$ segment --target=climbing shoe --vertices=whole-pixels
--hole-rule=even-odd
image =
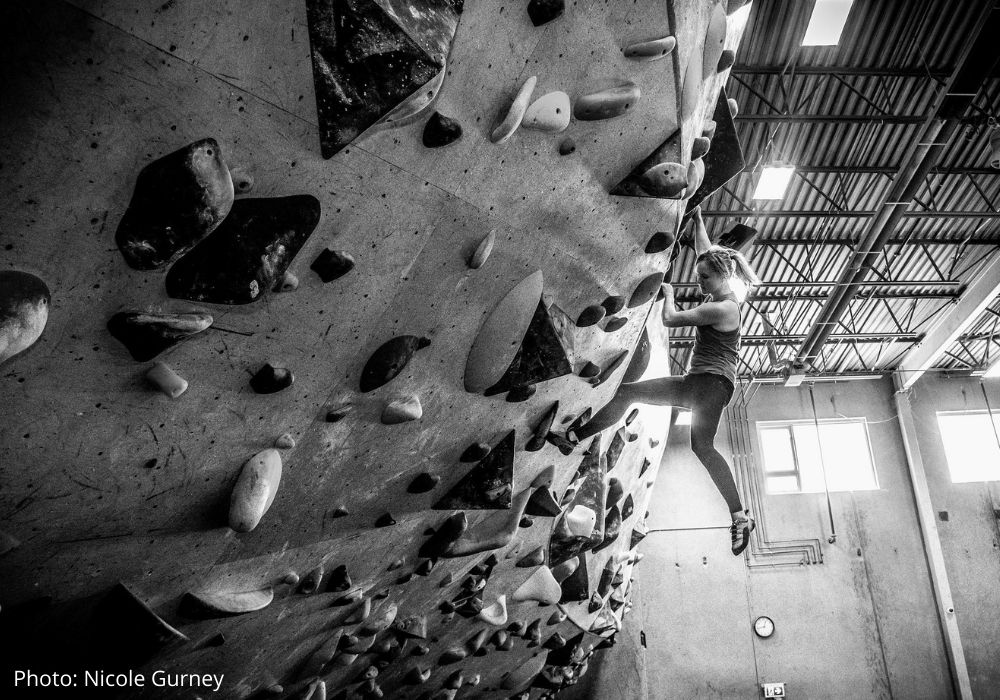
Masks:
[[[755,528],[755,522],[752,518],[746,517],[742,517],[733,521],[730,528],[732,553],[737,556],[743,553],[749,544],[750,540],[750,534]]]

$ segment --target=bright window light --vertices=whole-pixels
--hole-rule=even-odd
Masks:
[[[874,490],[879,489],[872,457],[866,421],[862,419],[836,419],[819,421],[819,434],[813,421],[787,421],[758,423],[758,434],[762,457],[767,492],[771,494],[794,493],[820,493],[825,491],[823,469],[831,492]]]
[[[995,378],[1000,377],[1000,359],[996,359],[983,375],[984,377],[991,378]]]
[[[1000,450],[998,446],[994,429],[1000,429],[1000,414],[993,414],[992,419],[986,411],[975,412],[941,412],[937,414],[938,422],[947,462],[953,483],[992,481],[1000,481]]]
[[[763,168],[752,199],[775,200],[783,198],[795,170],[794,166],[767,166]]]
[[[691,411],[687,410],[679,410],[675,425],[691,425]]]
[[[834,45],[838,43],[849,14],[853,0],[816,0],[804,38],[800,44],[804,46],[823,46]]]

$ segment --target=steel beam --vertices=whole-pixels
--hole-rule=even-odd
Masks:
[[[877,343],[917,343],[923,338],[923,334],[915,333],[893,333],[870,333],[836,334],[829,337],[829,342],[862,343],[866,344]],[[795,345],[801,342],[806,338],[805,334],[764,335],[754,334],[746,334],[741,336],[741,345],[748,347],[758,347],[773,343],[781,345]],[[693,345],[695,341],[694,336],[683,336],[670,338],[670,346],[684,347]]]
[[[936,79],[947,79],[955,69],[946,67],[927,68],[922,66],[877,67],[839,66],[803,66],[738,64],[733,67],[731,72],[735,74],[754,75],[784,75],[788,77],[799,75],[877,76],[894,77],[928,77]]]
[[[796,171],[809,174],[867,174],[894,175],[899,172],[899,166],[833,166],[811,165],[796,165]],[[1000,169],[965,167],[936,167],[929,170],[932,175],[987,175],[1000,176]],[[754,172],[759,169],[759,166],[746,166],[742,172]]]
[[[917,291],[895,290],[888,289],[862,293],[859,295],[866,299],[888,300],[899,299],[905,300],[909,299],[926,300],[955,299],[960,297],[960,291]],[[772,302],[803,301],[822,301],[828,298],[831,293],[820,291],[793,291],[789,292],[769,291],[760,291],[756,289],[748,295],[747,300],[763,303]],[[675,301],[679,303],[690,303],[701,302],[704,298],[702,294],[686,292],[675,296]]]
[[[770,218],[842,218],[846,219],[867,218],[875,218],[880,212],[873,210],[757,210],[753,211],[735,210],[730,211],[716,210],[702,210],[702,216],[706,218],[751,218],[755,219]],[[984,219],[1000,218],[1000,212],[994,212],[985,211],[905,211],[898,215],[905,218],[930,219],[963,219],[967,218]]]
[[[895,280],[893,281],[877,281],[865,282],[860,286],[869,287],[900,288],[922,287],[959,288],[964,284],[959,280]],[[764,282],[755,286],[755,290],[763,288],[810,288],[814,287],[827,288],[842,286],[841,282],[835,281],[775,281],[773,282]],[[675,289],[695,289],[700,286],[696,283],[676,283],[671,285]]]
[[[933,235],[921,234],[909,236],[902,234],[886,242],[887,245],[899,245],[906,244],[929,245],[968,246],[1000,246],[1000,233],[984,235],[978,234],[974,237],[963,238],[953,236],[949,238],[942,239],[940,234]],[[842,239],[820,239],[797,236],[793,236],[786,238],[756,238],[754,244],[758,246],[779,245],[835,246],[845,246],[856,247],[860,242],[860,238]]]

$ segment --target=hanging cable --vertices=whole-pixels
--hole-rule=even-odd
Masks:
[[[809,387],[815,429],[816,429],[817,442],[820,460],[820,465],[823,478],[831,530],[831,534],[827,541],[831,544],[835,543],[837,538],[832,510],[832,506],[822,445],[821,443],[820,432],[815,402],[812,383]]]

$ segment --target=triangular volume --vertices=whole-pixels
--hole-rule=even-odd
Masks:
[[[686,211],[691,211],[703,201],[744,169],[745,161],[728,103],[728,98],[725,89],[721,87],[713,117],[717,125],[709,152],[704,157],[705,175],[699,188],[687,202]]]
[[[513,388],[537,383],[572,373],[572,367],[564,347],[563,342],[550,317],[544,302],[540,299],[527,331],[517,353],[503,377],[494,385],[484,391],[487,396],[505,392]]]
[[[445,510],[474,509],[510,509],[512,501],[513,463],[515,444],[515,431],[511,430],[503,440],[465,476],[439,501],[434,505],[434,509]]]
[[[610,191],[610,195],[653,198],[659,198],[649,193],[640,186],[643,176],[653,167],[663,163],[682,163],[681,133],[679,129],[674,132],[656,149],[641,162],[616,186]]]
[[[562,595],[559,602],[562,603],[583,601],[590,599],[589,580],[589,575],[586,555],[581,553],[578,557],[578,565],[573,573],[561,583]]]
[[[574,535],[566,522],[567,515],[578,508],[586,512],[587,508],[595,514],[604,513],[607,493],[606,472],[606,462],[600,448],[600,437],[596,436],[593,441],[568,491],[576,490],[572,499],[565,507],[563,516],[558,520],[551,536],[549,562],[551,567],[568,560],[581,552],[589,550],[601,544],[604,538],[604,520],[598,516],[589,536]]]
[[[623,427],[616,432],[608,449],[606,458],[607,460],[607,470],[610,471],[615,467],[618,460],[625,445],[624,432],[625,432]]]
[[[444,65],[443,60],[436,59],[417,43],[372,0],[306,0],[306,8],[312,52],[314,79],[323,158],[331,157],[400,103],[436,76]]]

